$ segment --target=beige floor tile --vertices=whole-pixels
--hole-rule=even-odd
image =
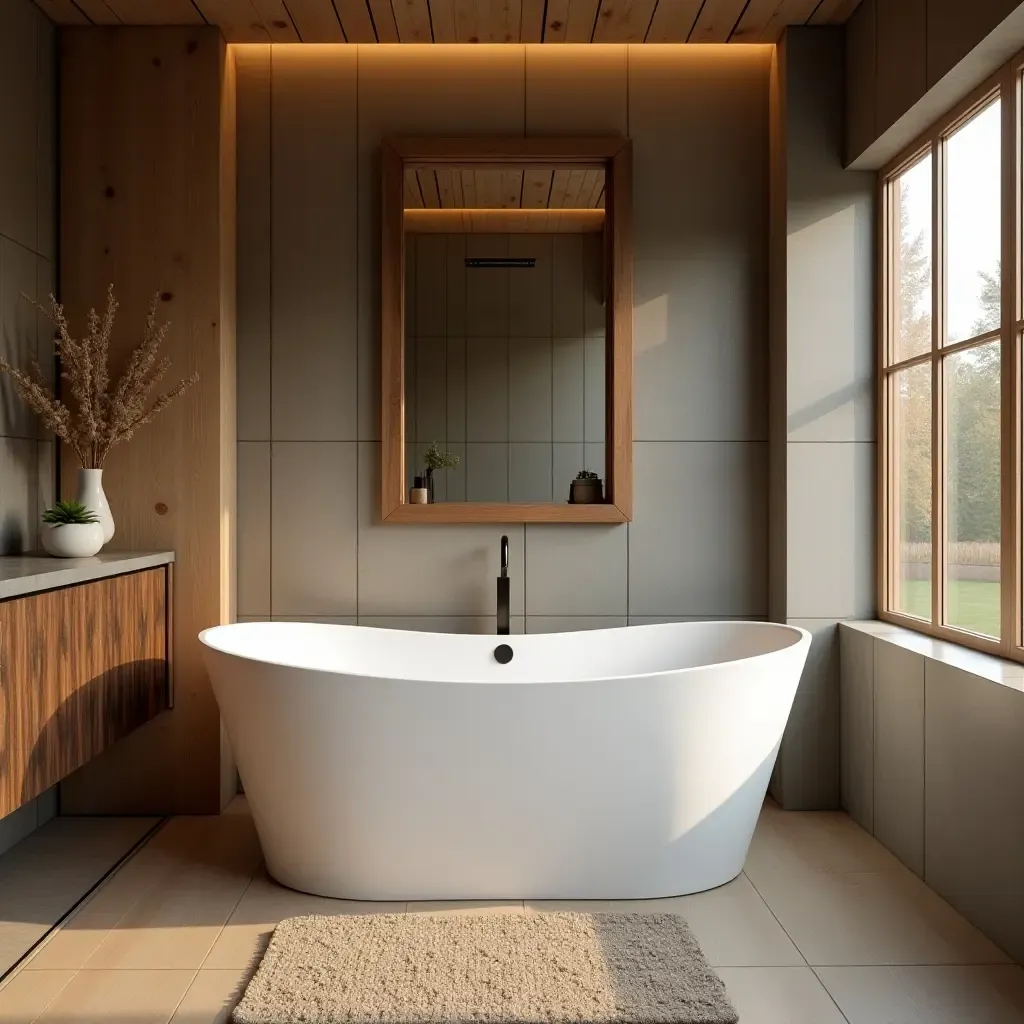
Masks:
[[[265,950],[275,926],[285,918],[312,914],[335,915],[350,913],[404,913],[405,903],[362,902],[332,899],[299,892],[280,885],[261,872],[250,884],[218,937],[202,966],[207,969],[243,969],[257,962]]]
[[[84,970],[76,974],[37,1020],[39,1024],[166,1024],[194,978],[196,972],[185,970],[130,970],[126,971]]]
[[[252,972],[248,970],[214,970],[204,969],[199,971],[171,1020],[171,1024],[228,1024],[232,1011],[241,998]]]
[[[805,960],[748,879],[741,875],[730,883],[701,893],[662,900],[610,901],[611,912],[674,913],[682,915],[700,943],[709,962],[716,966],[805,966]]]
[[[809,967],[725,967],[718,970],[742,1024],[845,1024],[845,1018]],[[873,1024],[881,1024],[881,1017]]]
[[[612,913],[612,901],[604,900],[527,900],[524,904],[527,913]]]
[[[33,969],[80,969],[107,936],[150,887],[154,878],[146,871],[139,871],[134,859],[112,876],[39,948],[27,963]]]
[[[523,901],[519,900],[471,900],[469,901],[412,901],[407,904],[407,912],[412,913],[459,914],[512,913],[523,913],[525,909]]]
[[[1008,957],[906,868],[878,873],[836,873],[808,870],[797,876],[787,871],[754,881],[757,889],[810,966],[862,966],[904,964],[998,964],[1010,962]]]
[[[74,976],[75,972],[70,970],[60,970],[29,972],[23,970],[7,980],[0,992],[0,1024],[31,1024],[61,992]]]
[[[86,962],[85,968],[111,970],[172,968],[199,970],[242,895],[246,882],[241,882],[229,888],[211,889],[179,889],[156,887],[149,889],[107,935]]]
[[[0,857],[0,974],[11,967],[45,936],[48,930],[81,899],[160,820],[155,818],[84,818],[69,817],[52,819]]]
[[[834,967],[817,969],[817,974],[840,1007],[851,1024],[1019,1024],[1024,1020],[1024,969],[1016,966],[904,966],[900,967]]]
[[[836,812],[783,812],[771,800],[764,805],[743,869],[756,887],[762,879],[812,870],[837,873],[899,871],[903,866],[891,853],[845,814]]]

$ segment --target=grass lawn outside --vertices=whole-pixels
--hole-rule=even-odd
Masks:
[[[996,581],[950,580],[948,584],[948,625],[995,638],[1000,637],[1000,583]],[[927,580],[902,580],[899,607],[904,613],[928,620],[931,618],[931,583]]]

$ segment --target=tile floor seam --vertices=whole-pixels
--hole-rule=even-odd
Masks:
[[[764,896],[744,869],[741,873],[747,880],[771,915],[798,953],[805,966],[812,967],[799,945],[776,914]]]
[[[71,983],[77,975],[78,971],[71,971],[70,975],[64,983],[53,995],[52,997],[27,1024],[34,1024],[42,1018],[51,1005],[53,1005]],[[21,968],[6,980],[4,987],[14,978],[19,976],[25,968]]]
[[[237,910],[245,895],[249,890],[258,874],[260,874],[264,862],[261,860],[260,864],[256,867],[245,886],[239,895],[237,900],[228,913],[219,931],[207,950],[201,962],[197,971],[202,970],[232,917]],[[189,987],[194,983],[194,978]]]
[[[201,966],[195,970],[192,978],[187,985],[181,995],[170,1014],[166,1019],[165,1024],[170,1024],[186,997],[189,991],[195,983],[202,969]]]
[[[45,970],[61,968],[32,968],[32,964],[57,936],[63,933],[68,925],[82,914],[121,873],[150,843],[156,836],[160,834],[171,820],[171,816],[165,816],[108,874],[71,913],[45,936],[17,970],[10,977],[16,976],[26,970]],[[117,928],[130,911],[149,890],[154,883],[149,883],[126,908],[123,913],[109,929],[100,944]],[[81,967],[67,969],[77,972],[83,968]],[[85,962],[99,949],[98,945]]]

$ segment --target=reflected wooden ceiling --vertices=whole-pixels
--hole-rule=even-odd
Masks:
[[[844,23],[861,0],[35,0],[55,23],[70,25],[173,25],[218,24],[228,42],[473,43],[773,43],[787,25],[820,25]]]
[[[576,169],[545,167],[530,167],[518,169],[465,168],[406,169],[404,176],[404,204],[406,209],[440,209],[453,210],[568,209],[598,210],[604,207],[605,170],[601,169]]]

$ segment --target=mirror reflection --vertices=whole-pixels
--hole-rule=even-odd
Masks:
[[[605,500],[606,356],[604,168],[426,166],[404,171],[405,293],[405,458],[409,502],[600,502]]]

